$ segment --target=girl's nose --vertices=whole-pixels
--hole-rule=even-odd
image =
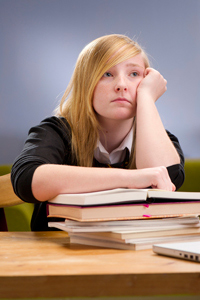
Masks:
[[[117,91],[126,91],[128,89],[125,87],[117,87]]]
[[[116,84],[115,89],[118,93],[119,92],[127,91],[127,86],[126,82],[123,78],[119,78]]]

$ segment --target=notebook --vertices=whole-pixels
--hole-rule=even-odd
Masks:
[[[183,242],[175,243],[155,244],[153,246],[153,251],[158,254],[169,256],[176,257],[183,259],[189,260],[197,262],[200,262],[200,239],[199,241],[195,241]]]

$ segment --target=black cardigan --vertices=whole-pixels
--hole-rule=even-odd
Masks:
[[[13,186],[15,192],[19,198],[26,202],[35,203],[35,207],[31,224],[31,229],[36,231],[49,230],[47,223],[46,210],[46,202],[40,202],[36,199],[34,197],[32,193],[31,184],[34,171],[39,166],[43,164],[56,164],[77,165],[76,161],[72,162],[71,149],[71,133],[70,126],[64,118],[58,118],[53,116],[44,120],[37,126],[31,128],[23,149],[21,153],[14,162],[11,173],[11,179]],[[174,165],[167,168],[170,177],[177,189],[183,184],[184,178],[184,157],[178,139],[167,130],[168,135],[178,152],[181,160],[181,164]],[[105,165],[94,163],[95,166],[107,167]],[[112,167],[119,167],[117,164]]]

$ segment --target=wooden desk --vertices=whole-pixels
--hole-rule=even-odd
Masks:
[[[39,233],[29,232],[0,232],[0,298],[47,297],[69,297],[122,296],[162,295],[181,294],[200,295],[200,264],[156,255],[150,250],[136,251],[118,250],[98,248],[88,246],[74,245],[70,245],[67,234],[63,232],[43,232]]]

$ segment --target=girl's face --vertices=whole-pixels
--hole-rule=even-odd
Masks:
[[[102,126],[106,121],[113,120],[121,120],[133,119],[136,113],[136,104],[137,88],[141,81],[144,77],[145,70],[145,66],[144,61],[141,54],[137,55],[114,66],[108,70],[102,77],[97,84],[94,91],[93,104],[94,110],[96,111],[98,120]]]

